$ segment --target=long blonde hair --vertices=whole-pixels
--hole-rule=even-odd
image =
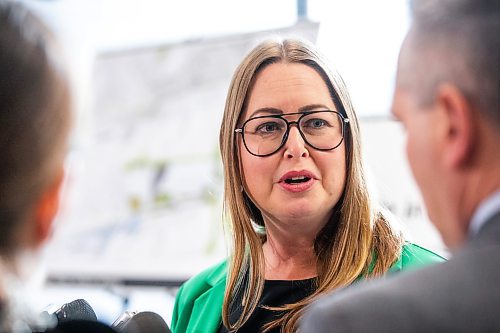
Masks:
[[[274,327],[281,327],[281,332],[295,332],[305,307],[320,295],[350,284],[361,275],[374,276],[382,274],[387,271],[400,255],[403,242],[402,235],[392,227],[380,209],[374,205],[368,191],[362,163],[358,121],[344,82],[338,73],[329,70],[321,56],[309,43],[299,40],[269,40],[261,43],[250,52],[238,67],[232,79],[228,93],[219,137],[224,173],[224,211],[232,236],[232,254],[229,260],[229,268],[222,314],[224,325],[231,331],[235,331],[245,323],[258,305],[264,287],[264,258],[262,246],[266,239],[265,233],[259,232],[255,226],[263,225],[263,218],[257,207],[245,192],[243,187],[244,181],[241,172],[237,140],[234,131],[245,108],[252,84],[258,73],[269,64],[281,62],[290,63],[302,63],[316,70],[326,83],[337,109],[350,119],[349,128],[345,136],[347,173],[346,185],[342,197],[336,205],[331,218],[315,239],[315,251],[317,255],[317,288],[313,294],[296,303],[286,305],[282,308],[284,315],[265,326],[265,330]],[[237,294],[243,294],[242,307],[242,314],[235,323],[230,322],[229,315]]]

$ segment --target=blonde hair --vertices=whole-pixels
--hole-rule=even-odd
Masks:
[[[245,323],[258,305],[264,287],[264,260],[262,245],[266,239],[265,233],[259,232],[255,225],[264,225],[261,213],[242,188],[244,181],[242,177],[235,132],[255,78],[260,71],[269,64],[282,62],[289,63],[302,63],[316,70],[321,76],[329,88],[330,94],[338,110],[350,119],[349,128],[345,136],[347,173],[345,190],[341,198],[334,208],[334,212],[330,220],[318,235],[315,241],[315,251],[317,255],[317,288],[313,294],[296,303],[286,305],[279,309],[285,314],[264,327],[264,331],[274,327],[281,327],[281,332],[295,332],[305,307],[320,295],[350,284],[360,276],[376,276],[385,273],[398,258],[401,252],[403,241],[402,235],[392,227],[378,207],[373,204],[368,191],[362,163],[360,142],[359,125],[344,82],[338,73],[329,70],[321,56],[309,43],[299,40],[285,39],[287,40],[269,40],[261,43],[251,51],[238,67],[232,79],[228,93],[219,137],[224,173],[224,212],[232,233],[232,254],[229,260],[229,268],[222,314],[224,325],[231,331],[235,331]],[[243,295],[242,304],[242,314],[236,322],[230,322],[229,316],[234,300],[241,290]]]

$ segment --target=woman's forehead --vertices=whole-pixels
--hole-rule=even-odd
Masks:
[[[268,66],[258,73],[252,86],[248,94],[246,107],[242,114],[243,118],[247,118],[259,110],[272,109],[286,113],[298,112],[305,107],[309,105],[323,105],[328,109],[334,109],[334,104],[330,96],[329,90],[323,79],[316,70],[307,65],[299,63],[275,63]]]

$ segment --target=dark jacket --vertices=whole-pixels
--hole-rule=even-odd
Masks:
[[[406,273],[381,281],[376,281],[357,288],[348,288],[344,291],[327,297],[315,303],[304,317],[301,328],[303,333],[329,333],[334,326],[336,332],[444,332],[500,332],[500,212],[497,212],[461,250],[451,259],[444,263],[412,272]]]

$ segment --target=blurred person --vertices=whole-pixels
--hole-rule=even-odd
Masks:
[[[18,2],[0,1],[0,209],[0,332],[30,332],[33,327],[44,332],[48,323],[40,321],[41,316],[35,315],[27,304],[29,295],[23,295],[21,291],[33,272],[39,250],[51,233],[53,221],[59,207],[59,194],[64,178],[63,162],[66,153],[71,120],[71,98],[67,73],[59,52],[59,47],[51,34],[40,21]],[[52,332],[111,332],[114,331],[97,322],[83,325],[57,327]]]
[[[402,234],[370,196],[366,183],[362,162],[358,122],[345,85],[338,73],[331,71],[313,46],[299,40],[270,40],[262,43],[251,51],[236,70],[230,85],[220,132],[220,149],[223,162],[225,187],[224,196],[225,209],[232,239],[232,254],[228,260],[205,271],[185,283],[178,292],[171,325],[173,332],[295,332],[305,307],[321,295],[359,280],[444,260],[435,254],[416,245],[405,242]]]
[[[303,333],[347,332],[500,332],[500,167],[499,56],[500,2],[485,0],[416,0],[411,3],[413,22],[400,51],[395,91],[392,108],[393,114],[402,121],[407,133],[407,156],[430,217],[454,256],[448,262],[354,288],[350,288],[327,297],[314,304],[305,316],[301,328]]]

